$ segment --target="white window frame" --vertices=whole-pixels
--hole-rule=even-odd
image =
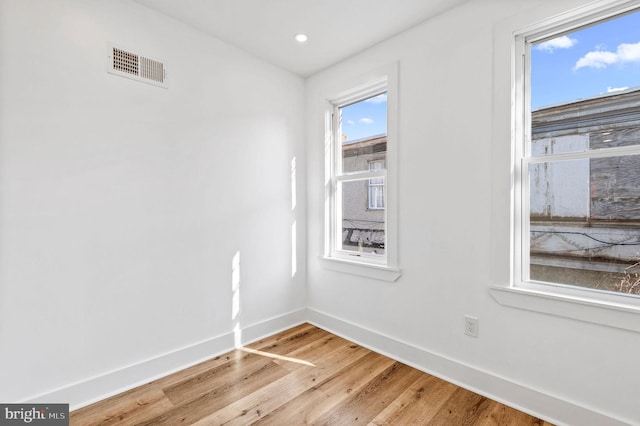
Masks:
[[[325,112],[325,223],[324,230],[325,238],[323,263],[326,268],[341,272],[392,282],[397,280],[401,274],[398,263],[397,186],[397,154],[398,144],[397,131],[398,109],[398,64],[395,63],[372,71],[361,77],[347,81],[342,85],[343,89],[336,91],[336,95],[327,97]],[[341,107],[387,92],[387,147],[384,170],[366,170],[361,172],[341,173],[341,142],[337,111]],[[385,255],[353,252],[341,249],[342,231],[342,223],[338,219],[342,207],[340,197],[337,191],[338,183],[363,179],[363,182],[375,177],[384,177]]]
[[[584,26],[595,23],[638,8],[638,2],[625,0],[602,2],[571,11],[512,32],[512,151],[511,270],[511,280],[505,284],[496,283],[490,287],[491,293],[499,303],[509,306],[640,332],[640,298],[632,296],[557,284],[531,281],[528,276],[529,254],[529,209],[528,164],[541,161],[550,161],[550,157],[530,157],[530,143],[531,115],[529,98],[530,94],[530,84],[528,76],[530,65],[529,53],[531,44],[560,36]],[[561,154],[553,159],[561,159],[585,158],[585,153]],[[636,147],[612,148],[624,155],[640,149]]]
[[[384,210],[384,195],[385,179],[376,178],[372,178],[368,180],[367,194],[368,202],[368,210]],[[368,167],[370,171],[377,170],[386,170],[386,163],[385,159],[369,160]],[[380,206],[377,202],[378,198],[377,196],[380,190],[381,188],[383,194],[382,199],[382,205]],[[374,166],[378,164],[383,164],[381,169]]]

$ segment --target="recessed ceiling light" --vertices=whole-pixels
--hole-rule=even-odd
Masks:
[[[300,33],[295,35],[295,40],[300,43],[304,43],[308,41],[308,37],[306,34]]]

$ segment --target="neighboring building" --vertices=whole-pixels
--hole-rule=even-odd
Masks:
[[[530,171],[530,229],[531,279],[587,285],[607,289],[610,283],[620,279],[620,274],[638,261],[640,250],[640,155],[621,155],[616,157],[579,159],[532,164]],[[532,113],[532,156],[600,149],[604,147],[620,147],[640,144],[640,88],[616,94],[602,96],[541,109]]]
[[[384,178],[374,178],[344,184],[343,193],[343,243],[344,247],[350,246],[366,252],[384,253],[385,241]],[[369,138],[343,142],[342,148],[343,172],[384,169],[386,160],[387,140],[386,135],[378,135]]]

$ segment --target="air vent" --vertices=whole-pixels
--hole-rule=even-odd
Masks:
[[[166,67],[164,62],[159,60],[150,58],[123,48],[112,45],[109,45],[108,72],[113,74],[162,87],[167,88]]]

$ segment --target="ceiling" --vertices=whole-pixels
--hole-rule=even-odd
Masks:
[[[321,70],[467,0],[180,0],[133,0],[138,3],[163,13],[272,63],[305,77]],[[295,41],[294,36],[298,33],[306,33],[310,39],[303,44]]]

